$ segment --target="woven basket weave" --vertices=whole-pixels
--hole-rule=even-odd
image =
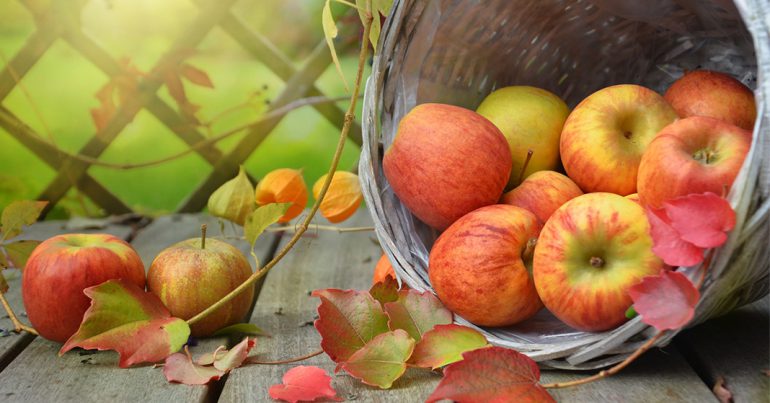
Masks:
[[[585,96],[610,84],[637,83],[662,92],[687,69],[706,68],[730,73],[755,90],[758,112],[751,151],[728,197],[739,219],[726,244],[718,250],[702,290],[693,325],[767,295],[770,266],[770,105],[770,0],[613,0],[462,0],[397,0],[383,28],[371,75],[366,85],[363,116],[364,138],[359,170],[365,197],[376,227],[376,233],[400,280],[417,290],[431,290],[427,273],[429,249],[439,234],[415,218],[395,196],[382,172],[382,153],[393,140],[399,120],[416,104],[437,101],[475,109],[484,97],[497,87],[520,84],[542,87],[560,95],[573,107]],[[619,362],[656,332],[636,318],[611,331],[600,333],[578,332],[558,322],[545,308],[533,318],[511,328],[479,328],[493,344],[514,348],[548,367],[571,369],[592,369]],[[679,269],[694,279],[697,267]],[[674,335],[673,331],[657,345],[667,344]],[[458,317],[456,322],[476,327]]]

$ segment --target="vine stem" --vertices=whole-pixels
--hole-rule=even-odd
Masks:
[[[572,381],[560,383],[541,384],[543,388],[549,388],[553,389],[570,387],[584,384],[599,380],[617,373],[629,365],[650,348],[669,331],[667,330],[662,330],[657,332],[654,336],[636,350],[624,360],[608,370],[603,370],[596,374],[588,377],[579,379]],[[707,255],[702,266],[700,275],[695,287],[699,290],[705,281],[706,273],[711,263],[715,251],[712,248]]]
[[[369,44],[368,40],[373,19],[371,12],[371,0],[368,0],[363,37],[359,54],[358,65],[353,91],[350,97],[350,102],[344,118],[344,122],[330,166],[321,190],[309,213],[297,228],[291,239],[287,243],[267,264],[253,274],[239,286],[215,303],[188,320],[187,323],[191,325],[198,322],[233,299],[239,294],[247,289],[264,276],[288,253],[299,240],[304,232],[309,228],[311,220],[315,215],[324,199],[331,182],[333,175],[336,170],[352,123],[354,119],[355,106],[359,96],[364,67],[368,56]]]
[[[0,302],[3,306],[7,313],[14,326],[14,331],[18,333],[24,331],[34,335],[40,335],[35,329],[20,322],[16,316],[9,303],[5,297],[4,293],[0,292]]]
[[[370,226],[360,227],[339,227],[327,225],[315,224],[309,224],[308,229],[328,231],[341,233],[358,232],[365,232],[374,231],[374,227]],[[270,227],[265,230],[271,232],[291,231],[292,230],[296,231],[298,226],[294,225],[295,226],[288,226]]]
[[[277,361],[260,361],[255,359],[251,359],[248,361],[250,364],[271,365],[277,365],[290,363],[302,361],[319,355],[323,353],[322,349],[300,357]]]

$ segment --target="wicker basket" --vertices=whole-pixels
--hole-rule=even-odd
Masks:
[[[359,169],[367,205],[374,219],[377,235],[401,280],[416,290],[431,290],[427,272],[429,250],[438,234],[413,217],[392,192],[382,172],[382,152],[392,142],[399,119],[415,105],[426,102],[442,102],[473,108],[496,87],[518,84],[540,86],[561,96],[572,106],[594,91],[614,83],[639,83],[661,92],[686,69],[706,68],[730,73],[755,89],[759,115],[754,131],[752,148],[728,198],[738,214],[738,222],[727,243],[718,251],[704,285],[694,324],[719,315],[768,294],[770,234],[770,115],[770,0],[657,0],[538,0],[397,0],[383,28],[372,74],[366,85],[363,122],[365,136]],[[614,330],[602,333],[578,332],[560,323],[545,309],[528,321],[510,328],[480,328],[492,343],[513,348],[528,355],[545,367],[573,369],[599,368],[621,361],[655,332],[636,318]],[[659,346],[669,342],[674,332],[659,341]],[[682,268],[685,273],[693,277],[696,268]],[[471,325],[458,316],[457,323]]]

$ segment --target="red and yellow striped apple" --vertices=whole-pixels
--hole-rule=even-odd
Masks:
[[[494,124],[474,111],[450,105],[438,104],[423,104],[417,106],[401,119],[395,139],[385,153],[383,159],[384,173],[392,189],[404,205],[419,219],[435,229],[442,230],[464,215],[480,207],[497,203],[508,180],[511,169],[511,156],[506,139]]]
[[[750,148],[752,136],[750,132],[734,125],[709,117],[694,116],[679,120],[663,129],[649,146],[641,161],[638,182],[640,200],[643,205],[658,208],[667,200],[693,193],[713,192],[720,195],[729,190],[739,171]]]
[[[504,194],[501,200],[503,204],[508,204],[524,208],[534,213],[541,223],[545,223],[554,211],[568,201],[583,194],[579,187],[569,178],[555,171],[538,171],[527,177],[518,187]]]
[[[474,324],[488,326],[503,326],[515,324],[532,316],[542,307],[530,273],[531,257],[540,226],[534,214],[520,207],[500,204],[480,208],[462,217],[453,224],[436,240],[429,257],[429,279],[440,300],[451,310]]]
[[[608,87],[598,91],[583,100],[568,117],[561,135],[560,148],[563,165],[569,177],[585,192],[608,192],[625,195],[636,192],[638,166],[645,149],[659,131],[677,118],[675,111],[660,95],[649,89],[637,85],[625,84]]]
[[[484,99],[477,109],[477,112],[488,119],[498,127],[508,142],[512,157],[512,168],[508,188],[518,186],[522,179],[538,171],[556,169],[559,164],[559,139],[565,121],[569,113],[569,108],[561,98],[546,90],[529,86],[510,86],[495,90]],[[526,162],[529,149],[533,152],[530,161]]]
[[[687,73],[676,81],[669,87],[664,96],[681,118],[693,116],[703,116],[715,118],[748,130],[753,129],[757,113],[754,95],[750,89],[734,78],[724,73],[705,70],[695,70]]]
[[[571,200],[557,210],[543,227],[535,249],[533,271],[535,286],[545,306],[557,317],[575,329],[587,331],[601,331],[613,328],[626,321],[625,312],[633,303],[626,291],[645,276],[657,274],[663,267],[663,263],[652,251],[652,240],[649,234],[649,225],[644,209],[636,203],[619,195],[608,193],[589,193]]]
[[[121,278],[129,281],[144,289],[145,285],[145,271],[141,259],[131,246],[117,237],[106,234],[65,234],[52,237],[38,245],[30,256],[23,271],[22,282],[22,295],[25,308],[31,324],[44,338],[63,343],[77,331],[90,304],[90,299],[82,292],[86,288],[98,285],[108,280]]]
[[[187,320],[215,303],[245,281],[252,273],[251,267],[246,258],[238,249],[227,243],[214,239],[193,238],[175,244],[164,250],[154,259],[148,272],[148,289],[161,299],[173,316]],[[191,335],[198,337],[207,336],[222,328],[242,321],[249,310],[254,297],[254,288],[251,287],[200,321],[191,326]]]

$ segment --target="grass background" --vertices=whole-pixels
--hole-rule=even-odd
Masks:
[[[110,79],[62,40],[58,40],[1,103],[38,133],[70,152],[76,152],[96,132],[89,110],[99,104],[94,94]],[[187,61],[208,73],[216,88],[211,89],[184,84],[190,100],[202,107],[197,117],[206,121],[252,98],[249,106],[215,121],[212,132],[216,134],[255,120],[284,86],[284,82],[244,50],[218,26],[210,32]],[[141,70],[148,71],[195,18],[199,10],[191,0],[88,0],[80,16],[83,30],[115,58],[128,58]],[[288,114],[244,164],[248,172],[258,178],[274,169],[283,167],[302,168],[309,187],[328,169],[339,131],[309,106]],[[87,171],[112,192],[137,211],[152,215],[170,212],[212,172],[207,162],[195,154],[190,155],[155,167],[126,170],[92,167]],[[245,23],[268,38],[300,68],[307,55],[323,39],[320,22],[322,0],[242,0],[232,9]],[[0,210],[12,200],[36,198],[57,174],[0,127]],[[187,146],[147,111],[141,111],[110,145],[100,159],[111,163],[136,163],[161,158],[184,150]],[[4,0],[0,2],[0,65],[4,66],[19,50],[36,28],[33,18],[20,2]],[[48,218],[104,214],[85,197],[72,190]],[[331,64],[315,84],[329,97],[347,95],[342,81]],[[360,150],[348,140],[339,169],[352,169]],[[351,82],[356,66],[355,54],[345,54],[341,60],[347,81]],[[217,144],[221,151],[229,152],[242,136],[237,135]],[[170,104],[176,106],[164,87],[157,93]]]

